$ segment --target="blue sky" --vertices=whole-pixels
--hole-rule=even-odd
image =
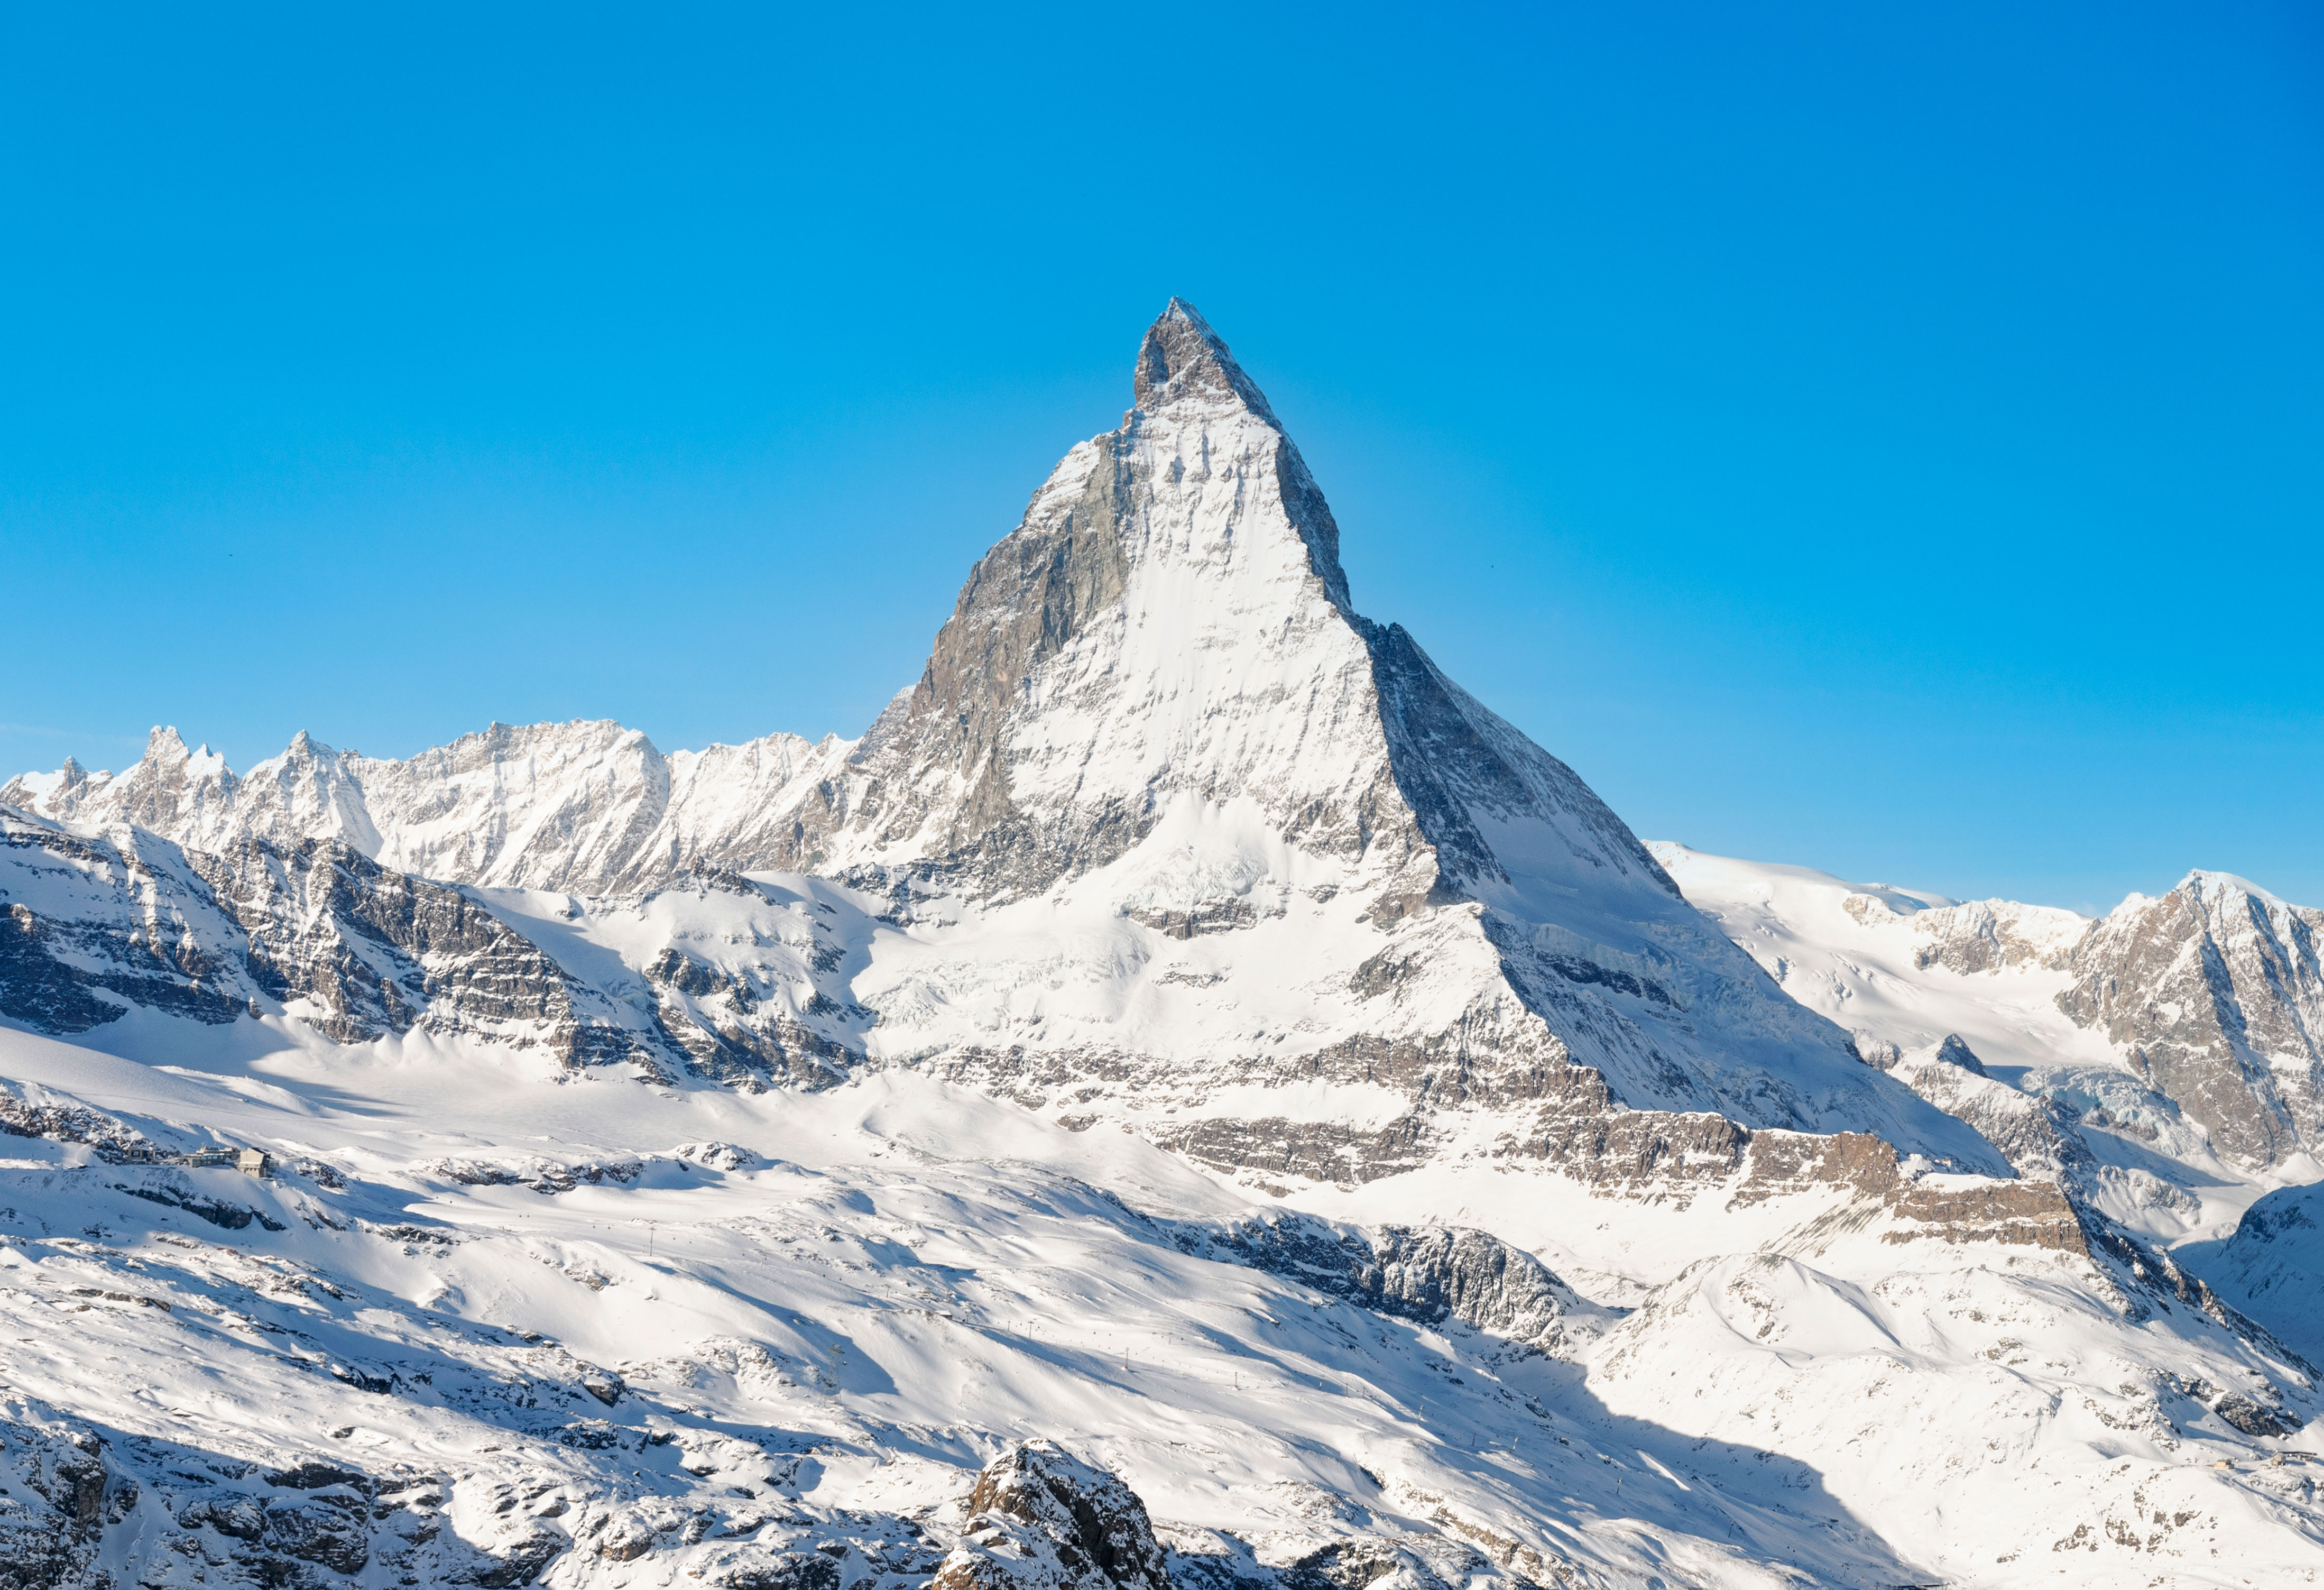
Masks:
[[[1644,835],[1925,888],[2098,907],[2207,865],[2324,904],[2324,14],[2307,5],[1658,6],[889,9],[865,20],[717,8],[12,9],[0,23],[0,768],[125,764],[160,721],[248,765],[300,730],[376,754],[403,754],[493,720],[618,716],[669,749],[784,729],[853,734],[917,671],[964,575],[1069,444],[1118,421],[1139,333],[1174,291],[1198,304],[1269,393],[1333,501],[1358,605],[1406,624],[1453,676],[1576,767]]]

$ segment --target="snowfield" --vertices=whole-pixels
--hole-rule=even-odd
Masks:
[[[1071,450],[967,583],[923,674],[858,740],[767,739],[670,756],[614,723],[500,726],[403,761],[297,742],[244,775],[163,728],[128,772],[27,774],[0,790],[0,1586],[684,1586],[722,1590],[1327,1590],[2313,1584],[2324,1570],[2317,1151],[2324,1140],[2324,916],[2213,873],[2092,921],[1643,845],[1580,779],[1351,604],[1329,506],[1263,396],[1192,308],[1175,300],[1146,335],[1122,425]]]
[[[97,1435],[108,1477],[104,1565],[126,1583],[189,1584],[249,1554],[233,1533],[182,1526],[222,1509],[315,1512],[326,1490],[269,1481],[308,1465],[375,1480],[360,1556],[430,1583],[551,1549],[543,1583],[672,1583],[807,1540],[928,1571],[954,1543],[976,1467],[1012,1441],[1045,1437],[1122,1476],[1150,1508],[1176,1571],[1289,1569],[1337,1542],[1380,1539],[1448,1582],[1480,1576],[1611,1584],[2015,1584],[2037,1558],[2049,1583],[2291,1581],[2324,1565],[2302,1442],[2252,1436],[2214,1410],[2235,1396],[2305,1424],[2315,1410],[2307,1374],[2188,1308],[2134,1293],[2089,1259],[1905,1241],[1803,1207],[1666,1218],[1611,1203],[1678,1266],[1619,1284],[1628,1308],[1582,1307],[1554,1352],[1452,1318],[1406,1317],[1233,1258],[1218,1235],[1303,1201],[1259,1199],[1111,1127],[1079,1132],[913,1072],[886,1071],[811,1095],[556,1080],[485,1050],[410,1043],[360,1052],[286,1046],[238,1063],[161,1069],[14,1032],[0,1055],[24,1099],[97,1111],[161,1143],[214,1134],[275,1154],[274,1177],[107,1163],[87,1144],[22,1138],[0,1173],[10,1448],[63,1428]],[[1579,1253],[1619,1257],[1604,1235],[1537,1216],[1538,1172],[1373,1184],[1404,1225],[1507,1214],[1506,1229],[1563,1225]],[[272,1524],[255,1541],[300,1562],[288,1530]]]

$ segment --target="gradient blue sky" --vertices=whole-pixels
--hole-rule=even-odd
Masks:
[[[498,719],[618,716],[669,749],[784,729],[853,734],[917,671],[964,575],[1069,444],[1118,421],[1138,335],[1173,291],[1198,304],[1269,393],[1334,503],[1358,605],[1406,624],[1453,676],[1573,765],[1644,835],[1916,886],[2093,907],[2215,866],[2324,904],[2324,20],[2312,5],[1825,6],[893,8],[855,18],[755,8],[11,8],[0,21],[0,769],[126,763],[161,721],[248,765],[304,727],[333,744],[400,755]]]

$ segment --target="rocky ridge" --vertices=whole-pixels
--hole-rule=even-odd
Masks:
[[[0,803],[54,821],[106,829],[133,825],[201,852],[226,849],[249,837],[288,850],[309,839],[335,840],[390,869],[460,883],[610,894],[668,883],[703,867],[761,866],[784,843],[779,832],[799,793],[844,756],[853,743],[777,734],[747,744],[664,755],[641,734],[608,721],[512,726],[499,724],[404,761],[337,751],[301,732],[283,753],[238,776],[206,747],[189,752],[173,727],[155,727],[143,758],[124,774],[91,773],[71,760],[55,773],[20,776],[0,789]]]
[[[2058,997],[2059,1007],[2080,1026],[2102,1033],[2140,1077],[2200,1123],[2224,1155],[2255,1165],[2275,1165],[2296,1154],[2317,1155],[2324,1147],[2324,964],[2319,964],[2324,911],[2288,905],[2244,881],[2224,874],[2194,872],[2163,897],[2134,896],[2092,925],[2062,960],[2072,982]]]
[[[1977,1134],[1854,1060],[1845,1034],[1795,1005],[1685,901],[1629,831],[1572,772],[1444,678],[1408,634],[1353,610],[1329,506],[1264,396],[1195,311],[1175,300],[1143,338],[1123,425],[1073,449],[970,578],[922,676],[858,743],[774,738],[681,761],[608,724],[501,728],[397,763],[329,752],[309,739],[243,780],[161,730],[137,771],[115,780],[68,771],[0,791],[57,827],[51,848],[128,824],[203,857],[220,931],[181,935],[220,969],[201,985],[350,1040],[414,1030],[506,1038],[527,1019],[556,1053],[757,1084],[907,1062],[1084,1119],[1135,1117],[1167,1094],[1182,1118],[1139,1123],[1209,1162],[1344,1179],[1390,1174],[1488,1121],[1527,1152],[1602,1179],[1608,1162],[1673,1160],[1713,1114],[1748,1130],[1873,1132],[1933,1163],[2006,1172]],[[678,911],[674,896],[706,877],[804,898],[813,874],[849,884],[861,914],[803,978],[727,913]],[[1355,1112],[1217,1111],[1207,1103],[1229,1077],[1361,1097]],[[1015,968],[1043,918],[1068,970],[1043,1000]],[[1241,1008],[1254,980],[1283,980],[1294,994],[1253,1023]],[[421,925],[434,912],[462,924],[415,948],[380,921]],[[1404,1108],[1375,1123],[1383,1090]]]
[[[1842,886],[1831,912],[1878,953],[1852,971],[1680,897],[1696,858],[1655,859],[1572,772],[1446,680],[1408,636],[1353,611],[1329,511],[1265,398],[1194,311],[1175,301],[1142,344],[1123,425],[1074,449],[972,577],[922,675],[860,742],[771,740],[687,763],[607,724],[501,729],[394,764],[300,743],[248,779],[158,735],[144,772],[19,780],[0,818],[0,1049],[31,1080],[1,1098],[0,1295],[29,1486],[72,1546],[45,1575],[152,1583],[606,1585],[681,1576],[728,1590],[919,1590],[929,1585],[1293,1590],[1548,1585],[2000,1583],[2029,1548],[2090,1585],[2189,1570],[2259,1578],[2319,1567],[2315,1491],[2293,1461],[2319,1406],[2314,1371],[2159,1244],[2218,1214],[2193,1169],[2211,1134],[2060,1004],[2088,931],[2037,911]],[[274,1177],[138,1160],[196,1137],[264,1144]],[[2186,935],[2172,924],[2125,935],[2107,963],[2181,976]],[[2270,919],[2247,989],[2297,981],[2298,920]],[[2029,1060],[2024,994],[2077,1049]],[[78,1521],[85,1434],[102,1463],[100,1523]],[[57,1079],[148,1101],[133,1119],[99,1111]]]
[[[2131,1132],[2173,1153],[2196,1146],[2261,1173],[2313,1160],[2324,1094],[2319,1033],[2324,1031],[2324,983],[2316,947],[2324,912],[2286,904],[2240,878],[2197,871],[2163,896],[2135,895],[2098,920],[2005,901],[1960,902],[1875,885],[1858,886],[1803,869],[1727,861],[1667,844],[1653,846],[1744,948],[1757,956],[1798,999],[1856,1027],[1859,1052],[1908,1082],[1917,1077],[1958,1092],[1940,1073],[1895,1071],[1896,1058],[1949,1037],[2003,1058],[2013,1087],[2032,1073],[2077,1123]],[[1970,1040],[1934,1024],[1933,1012],[1948,1001],[2017,1012]]]
[[[967,1501],[968,1524],[961,1543],[945,1558],[931,1582],[931,1590],[1172,1590],[1164,1554],[1141,1499],[1117,1477],[1071,1456],[1051,1441],[1038,1438],[1004,1450],[983,1467]]]

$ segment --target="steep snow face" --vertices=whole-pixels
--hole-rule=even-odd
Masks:
[[[2277,1188],[2253,1203],[2229,1238],[2181,1249],[2188,1264],[2200,1272],[2231,1305],[2266,1323],[2282,1340],[2314,1363],[2324,1363],[2324,1185]]]

